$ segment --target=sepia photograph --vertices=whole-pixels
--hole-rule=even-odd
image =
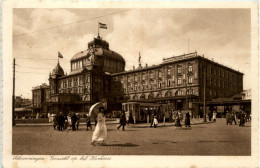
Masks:
[[[254,76],[258,71],[258,57],[252,49],[256,45],[252,39],[255,33],[252,28],[253,20],[252,8],[228,7],[211,8],[199,7],[190,8],[182,6],[178,8],[162,7],[148,8],[143,3],[141,7],[120,6],[106,7],[87,6],[79,8],[69,7],[14,7],[10,10],[11,26],[10,52],[8,56],[9,82],[8,86],[9,100],[9,122],[2,121],[10,128],[11,159],[17,164],[21,161],[41,162],[40,156],[49,156],[47,161],[72,160],[75,155],[76,160],[95,160],[106,161],[118,156],[159,157],[190,157],[189,163],[192,164],[192,157],[220,157],[251,157],[258,153],[258,142],[252,143],[252,139],[258,138],[258,112],[253,110],[258,108],[258,102],[253,92],[258,93],[258,76]]]

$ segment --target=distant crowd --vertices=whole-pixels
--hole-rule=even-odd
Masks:
[[[75,131],[79,129],[79,127],[81,116],[78,114],[72,112],[67,115],[66,115],[61,112],[60,111],[59,115],[56,115],[52,117],[49,118],[51,118],[50,121],[53,117],[53,124],[54,130],[62,131],[70,128],[73,131]],[[86,119],[87,131],[89,128],[92,129],[91,123],[91,119],[87,113],[86,115]]]
[[[234,123],[236,126],[238,122],[239,124],[239,126],[245,126],[245,123],[251,121],[251,115],[248,113],[246,113],[242,110],[241,110],[237,113],[233,112],[235,111],[229,111],[231,112],[227,111],[226,114],[226,125],[232,125]]]

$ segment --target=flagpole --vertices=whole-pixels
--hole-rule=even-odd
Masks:
[[[98,39],[99,37],[99,21],[98,23]]]

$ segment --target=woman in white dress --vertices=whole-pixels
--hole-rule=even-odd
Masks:
[[[95,145],[95,142],[101,142],[103,146],[104,144],[104,142],[107,138],[107,128],[105,124],[104,107],[100,107],[99,110],[99,112],[97,116],[97,124],[93,133],[91,145]]]

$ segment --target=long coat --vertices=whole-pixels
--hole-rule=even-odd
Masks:
[[[58,118],[58,125],[63,125],[65,121],[65,119],[63,115],[59,115]]]
[[[120,124],[126,124],[126,116],[123,112],[120,116]]]
[[[185,121],[185,125],[190,125],[190,114],[188,113],[186,113]]]
[[[75,124],[77,122],[78,118],[76,115],[73,115],[71,118],[72,124]]]

